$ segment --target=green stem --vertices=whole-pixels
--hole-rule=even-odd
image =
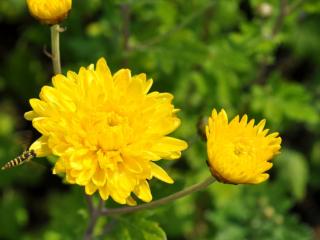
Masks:
[[[194,192],[199,191],[204,189],[216,181],[216,179],[211,176],[207,178],[207,179],[200,183],[195,184],[187,188],[168,196],[152,202],[131,207],[126,207],[110,209],[103,209],[101,212],[102,215],[110,216],[111,215],[117,215],[134,212],[136,211],[154,208],[167,203],[178,199],[188,195]]]
[[[61,30],[59,24],[54,24],[56,25],[51,26],[51,51],[53,68],[54,74],[60,74],[61,72],[60,52],[60,44],[59,35]]]
[[[85,195],[88,203],[89,217],[89,221],[88,226],[85,232],[83,239],[86,240],[92,240],[93,238],[94,231],[96,224],[98,220],[101,216],[101,211],[104,205],[104,203],[102,199],[100,199],[99,204],[97,207],[94,206],[92,196]]]

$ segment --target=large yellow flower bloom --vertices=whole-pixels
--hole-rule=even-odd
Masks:
[[[144,73],[132,77],[129,69],[122,69],[112,75],[105,61],[102,57],[97,63],[95,70],[93,64],[86,68],[81,68],[78,74],[74,72],[69,71],[66,76],[59,74],[52,78],[53,87],[45,86],[41,90],[40,99],[30,99],[33,110],[25,114],[25,118],[32,121],[33,125],[43,136],[30,146],[37,156],[45,156],[53,154],[59,157],[54,168],[54,173],[65,173],[67,182],[84,186],[86,193],[90,195],[99,190],[101,198],[105,200],[110,196],[118,203],[132,205],[136,203],[131,195],[132,192],[143,201],[148,202],[153,199],[149,187],[148,180],[154,177],[168,183],[174,182],[163,169],[154,162],[163,159],[178,159],[181,155],[181,151],[187,148],[186,142],[175,138],[166,136],[175,130],[180,124],[180,120],[176,116],[177,109],[171,103],[173,97],[170,93],[149,92],[153,80],[147,80]]]
[[[33,16],[40,21],[47,24],[54,24],[58,23],[64,19],[68,14],[68,13],[71,9],[72,5],[72,0],[27,0],[27,5],[32,16]]]
[[[279,153],[281,140],[277,132],[267,135],[268,129],[264,130],[265,120],[260,121],[256,126],[253,119],[248,122],[248,118],[245,114],[241,119],[237,115],[229,124],[226,112],[222,109],[219,113],[214,109],[206,127],[207,142],[208,162],[212,174],[221,182],[237,184],[246,183],[258,184],[268,179],[269,175],[265,172],[272,167],[272,163],[269,162],[275,154]]]

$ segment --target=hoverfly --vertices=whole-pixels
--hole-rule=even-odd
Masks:
[[[17,137],[15,138],[17,142],[18,143],[23,145],[29,150],[26,150],[20,155],[8,162],[4,164],[1,168],[1,170],[6,170],[17,166],[29,161],[33,158],[36,157],[34,150],[30,150],[26,145],[30,145],[25,143],[27,142],[27,143],[31,142],[32,134],[32,132],[30,131],[21,131]]]
[[[20,155],[12,160],[8,162],[4,165],[2,166],[1,170],[4,170],[9,169],[16,166],[20,165],[30,160],[35,157],[36,157],[34,150],[26,150]]]

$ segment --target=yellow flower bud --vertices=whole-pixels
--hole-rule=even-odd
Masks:
[[[72,0],[49,0],[51,1],[45,0],[27,0],[27,4],[30,12],[32,16],[39,20],[41,22],[48,24],[56,24],[60,22],[66,18],[72,6]]]
[[[246,114],[241,118],[237,116],[229,122],[226,112],[222,109],[219,113],[214,109],[206,127],[208,159],[208,164],[212,173],[218,181],[226,183],[239,184],[257,184],[269,179],[269,175],[265,172],[272,167],[271,159],[280,152],[281,144],[281,139],[277,132],[268,135],[268,129],[264,129],[266,121],[264,119],[255,125],[253,119],[248,122],[248,118]]]

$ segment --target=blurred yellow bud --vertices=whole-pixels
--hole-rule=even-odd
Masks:
[[[27,2],[28,8],[32,16],[39,20],[41,22],[48,24],[56,24],[60,22],[66,18],[72,6],[72,0],[27,0]]]
[[[263,18],[267,18],[272,16],[273,12],[273,8],[271,4],[265,2],[258,5],[257,10],[258,15]]]

